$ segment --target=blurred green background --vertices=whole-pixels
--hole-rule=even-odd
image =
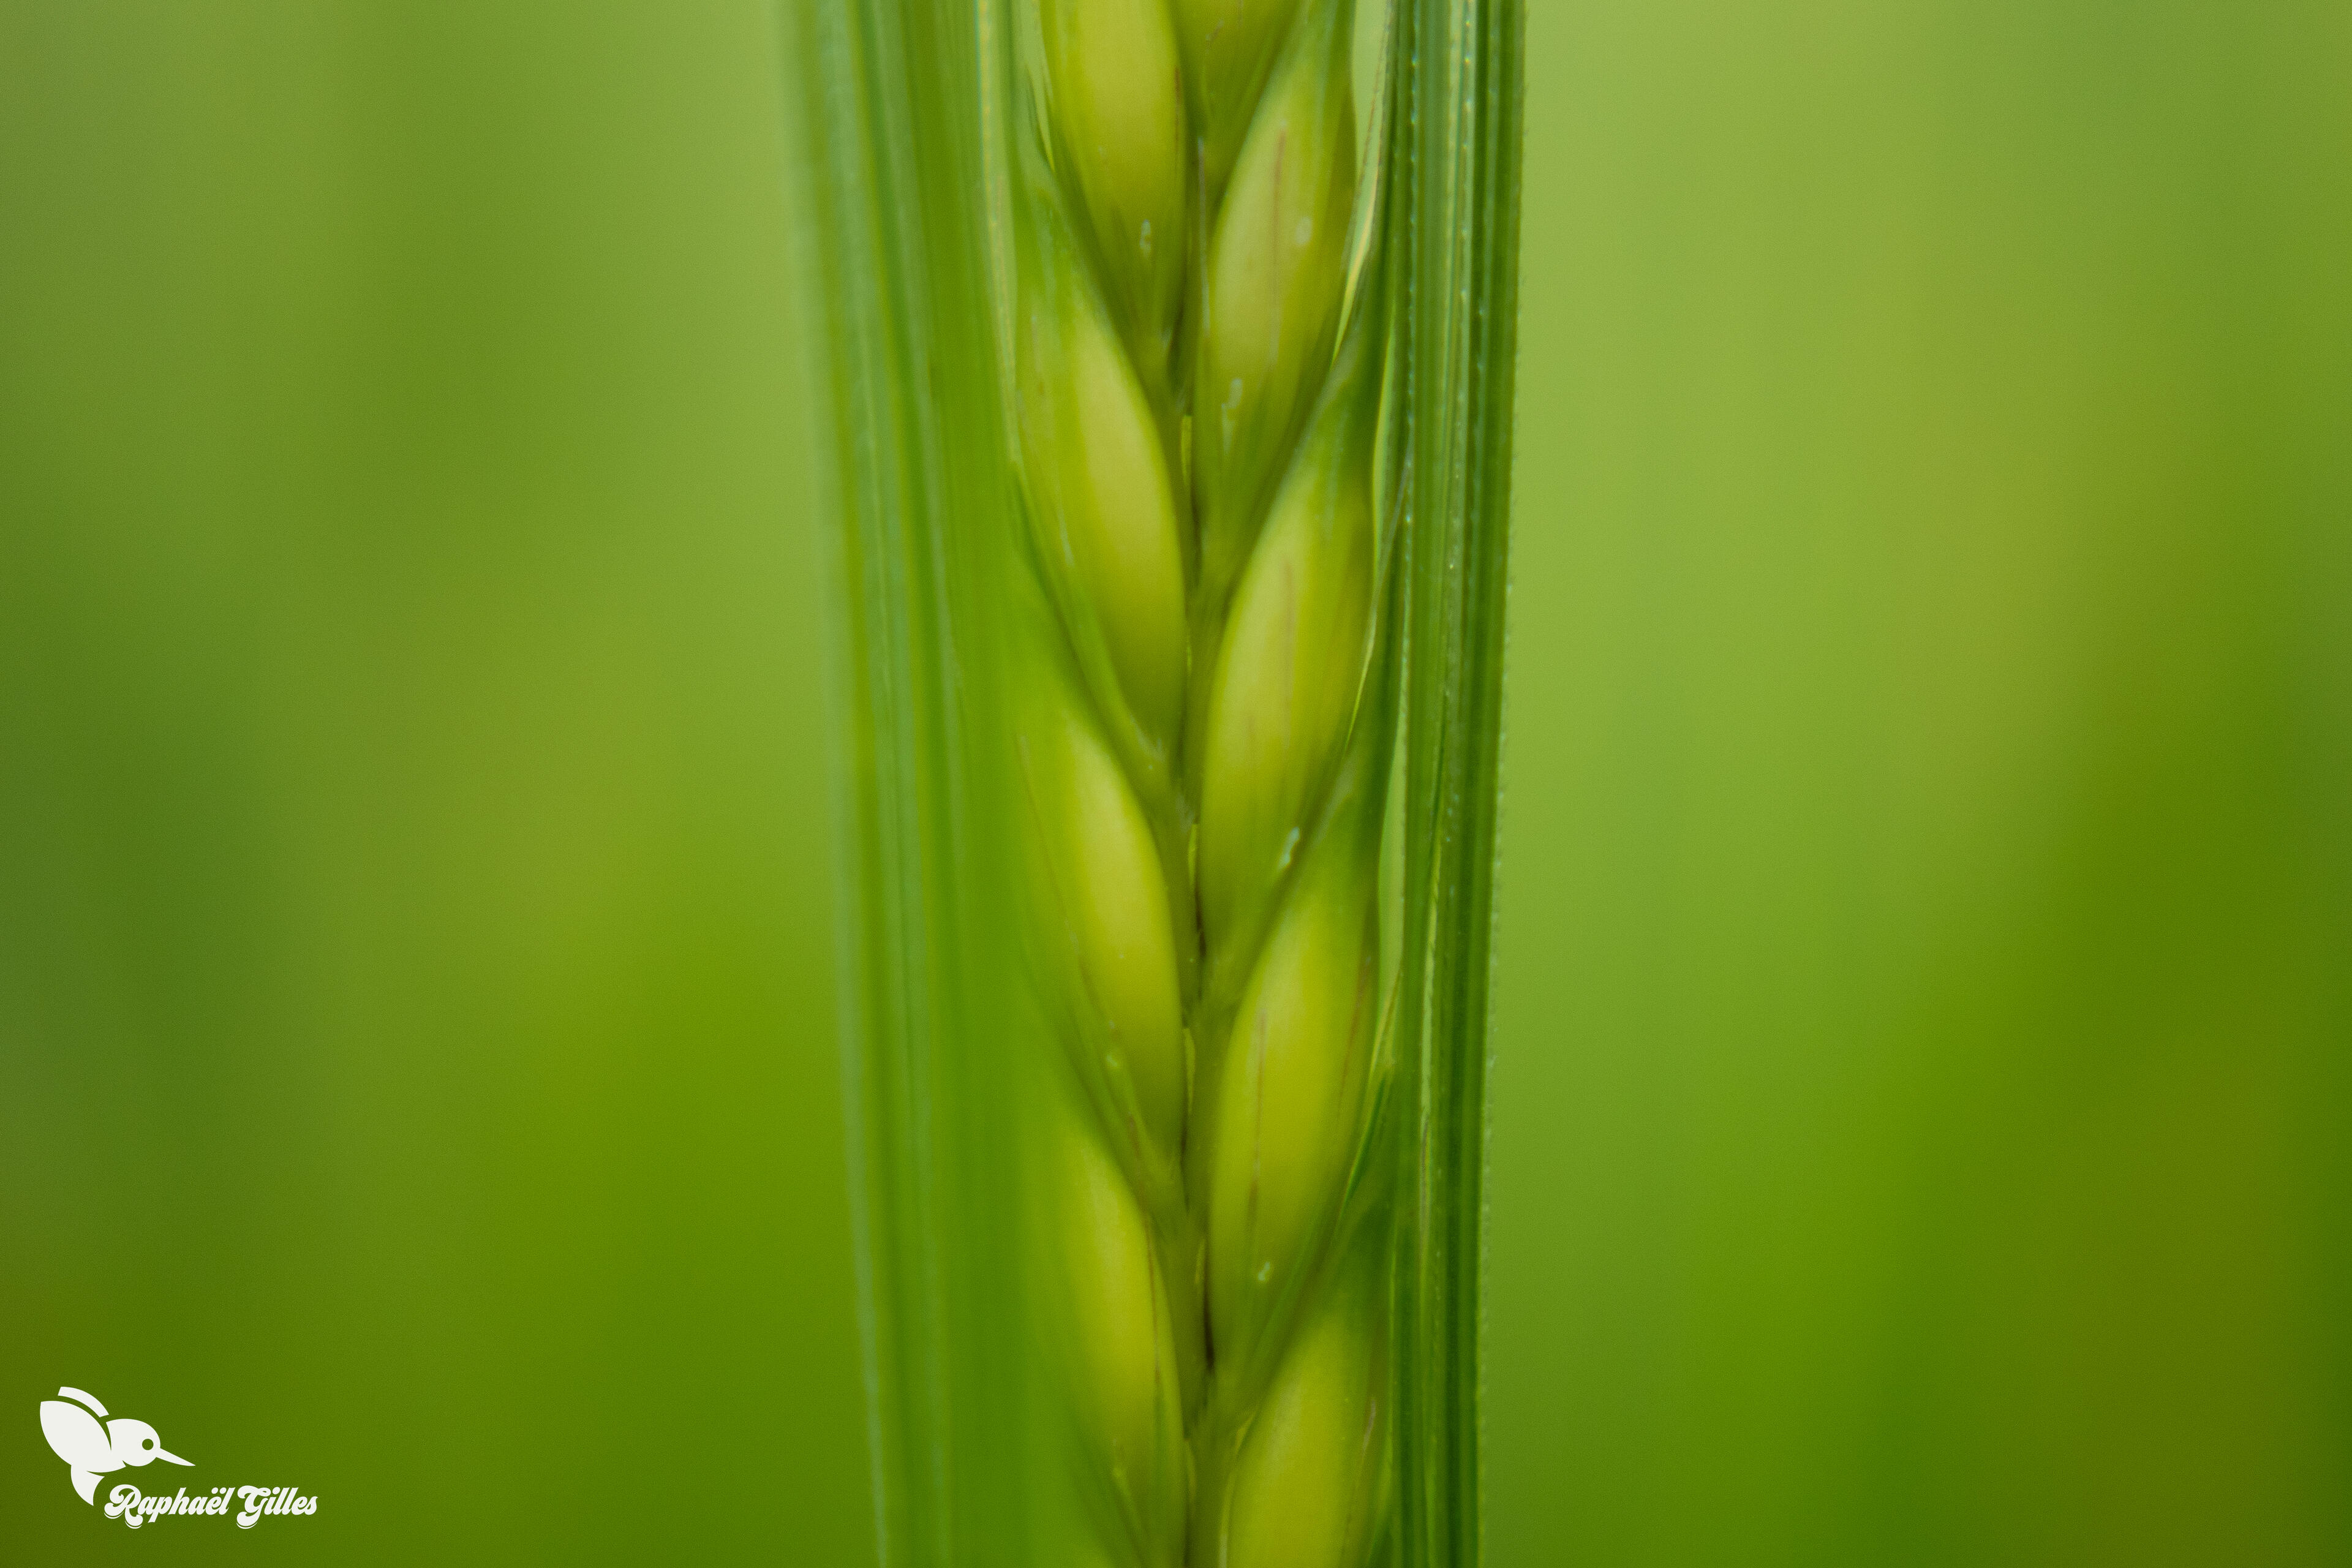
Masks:
[[[859,1562],[868,1529],[835,1057],[821,614],[790,295],[776,30],[762,6],[12,5],[0,21],[0,1561],[78,1563],[95,1551],[351,1563]],[[198,1463],[171,1483],[296,1482],[322,1500],[312,1520],[163,1521],[132,1536],[75,1499],[33,1415],[60,1382],[86,1388]]]
[[[2340,4],[1535,2],[1530,21],[1518,487],[1492,1179],[1487,1487],[1494,1563],[2327,1563],[2352,1561],[2352,21]],[[775,33],[763,5],[135,4],[0,5],[0,1557],[26,1563],[240,1554],[336,1562],[864,1561],[870,1549],[834,1054],[822,650]],[[297,1483],[323,1500],[315,1520],[121,1527],[75,1500],[33,1412],[60,1382],[88,1388],[199,1463],[173,1484]]]
[[[1496,1564],[2311,1564],[2352,1563],[2352,6],[2306,4],[1645,0],[1531,5],[1517,493],[1492,1155],[1488,1488]]]

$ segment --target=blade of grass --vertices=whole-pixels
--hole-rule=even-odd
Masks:
[[[1401,119],[1393,238],[1404,292],[1410,587],[1402,1015],[1407,1070],[1399,1118],[1415,1142],[1414,1157],[1403,1163],[1396,1313],[1402,1562],[1409,1565],[1467,1565],[1479,1561],[1478,1422],[1488,1004],[1507,564],[1511,419],[1516,350],[1522,10],[1514,1],[1404,0],[1400,16]]]

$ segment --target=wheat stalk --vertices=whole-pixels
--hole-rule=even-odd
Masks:
[[[1356,188],[1347,0],[1040,0],[1030,46],[1033,119],[1016,188],[1015,405],[1030,550],[1011,603],[1029,945],[1042,1010],[1078,1086],[1048,1163],[1047,1266],[1066,1314],[1074,1426],[1100,1548],[1115,1563],[1347,1566],[1365,1560],[1385,1519],[1385,1205],[1342,1203],[1365,1157],[1379,1004],[1378,867],[1396,695],[1392,668],[1374,661],[1373,444],[1381,391],[1378,312],[1363,310],[1335,357]]]
[[[1494,866],[1516,299],[1521,0],[1381,0],[1387,41],[1360,192],[1348,134],[1347,0],[842,0],[787,7],[809,155],[798,181],[828,489],[841,789],[845,1118],[881,1560],[922,1568],[976,1562],[1457,1568],[1478,1561],[1478,1308],[1486,979]],[[1391,750],[1400,801],[1381,828]]]

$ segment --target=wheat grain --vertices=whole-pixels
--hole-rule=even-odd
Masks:
[[[1365,311],[1334,362],[1355,181],[1348,0],[1038,0],[1031,54],[1045,110],[1018,182],[1014,353],[1028,571],[1013,597],[1029,945],[1042,1008],[1079,1090],[1058,1127],[1047,1244],[1069,1326],[1071,1402],[1100,1552],[1116,1563],[1350,1568],[1367,1558],[1384,1521],[1386,1243],[1380,1205],[1342,1202],[1365,1158],[1379,1003],[1378,866],[1394,683],[1366,677],[1374,618],[1373,436],[1381,393],[1376,316]]]

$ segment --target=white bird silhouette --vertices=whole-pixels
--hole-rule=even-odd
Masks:
[[[102,1426],[99,1418],[106,1416],[105,1407],[93,1396],[77,1388],[60,1387],[58,1400],[44,1400],[39,1406],[42,1431],[55,1452],[70,1466],[73,1485],[85,1502],[92,1501],[100,1475],[129,1467],[141,1467],[159,1459],[187,1467],[191,1462],[163,1449],[153,1426],[128,1417],[110,1419]]]

